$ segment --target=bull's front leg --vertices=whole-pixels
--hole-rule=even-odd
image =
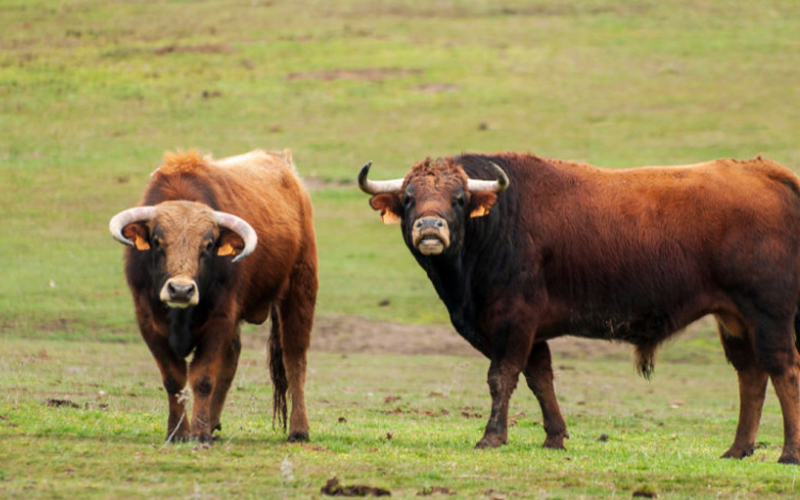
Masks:
[[[156,356],[156,360],[162,375],[162,382],[167,395],[169,409],[166,442],[177,442],[186,441],[189,437],[189,417],[186,412],[185,397],[184,389],[187,381],[187,369],[186,362],[176,356],[167,348],[165,356]]]
[[[221,422],[221,414],[223,409],[227,394],[232,384],[237,370],[241,347],[240,338],[237,327],[237,332],[225,354],[215,388],[211,397],[210,418],[211,432],[222,429]]]
[[[201,336],[202,340],[197,346],[194,358],[189,368],[189,381],[193,394],[193,406],[190,437],[203,443],[211,443],[213,439],[212,433],[220,424],[219,420],[226,393],[233,379],[236,369],[235,365],[238,360],[239,347],[236,325],[227,323],[217,323],[215,327],[205,328]]]
[[[156,362],[162,377],[162,383],[168,397],[168,421],[166,437],[166,442],[175,442],[188,440],[189,435],[189,419],[186,411],[184,389],[187,382],[187,365],[185,360],[176,355],[170,347],[168,340],[168,328],[155,321],[147,303],[140,300],[137,304],[137,317],[141,334]]]
[[[508,430],[507,426],[509,402],[531,348],[533,337],[522,335],[519,329],[512,328],[508,322],[504,322],[495,331],[491,341],[492,345],[492,357],[487,379],[492,400],[491,414],[486,426],[482,439],[476,444],[476,448],[494,448],[506,443]]]
[[[508,409],[510,397],[515,389],[520,370],[510,370],[504,367],[499,363],[492,362],[488,375],[488,383],[492,400],[491,413],[481,440],[476,444],[476,448],[494,448],[507,443],[507,429]]]

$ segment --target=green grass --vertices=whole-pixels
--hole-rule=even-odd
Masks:
[[[759,441],[761,445],[753,457],[738,462],[716,458],[731,442],[736,423],[736,382],[732,369],[725,364],[718,349],[673,346],[666,350],[654,381],[646,382],[634,376],[631,364],[612,355],[557,359],[557,384],[571,436],[565,452],[540,449],[544,437],[539,410],[530,392],[521,384],[512,400],[509,444],[497,450],[472,450],[482,431],[489,404],[484,378],[487,362],[479,358],[313,353],[309,362],[308,391],[312,442],[306,445],[285,445],[283,434],[271,427],[271,396],[262,349],[246,348],[224,415],[222,439],[209,450],[186,444],[164,446],[166,402],[154,364],[143,344],[8,340],[0,356],[0,472],[1,496],[35,498],[151,498],[168,494],[180,497],[315,498],[327,479],[336,476],[345,484],[365,484],[390,489],[394,498],[412,498],[423,489],[435,486],[457,492],[456,498],[516,498],[629,498],[638,488],[649,487],[661,498],[788,498],[800,494],[800,469],[776,464],[782,440],[779,407],[773,394],[767,398]],[[49,399],[70,400],[79,407],[48,407]],[[694,359],[689,363],[679,360],[690,353]]]
[[[105,224],[113,213],[136,203],[145,181],[165,150],[195,147],[222,156],[257,148],[292,148],[301,173],[334,183],[353,180],[361,164],[373,159],[375,177],[401,176],[419,158],[471,151],[517,150],[614,166],[694,162],[719,156],[749,157],[762,153],[795,169],[800,163],[796,138],[800,120],[791,103],[800,102],[797,20],[791,0],[752,4],[722,1],[660,2],[583,1],[576,4],[472,1],[320,2],[43,2],[0,1],[0,186],[0,256],[6,270],[0,285],[3,331],[33,335],[53,331],[84,338],[104,329],[131,339],[126,323],[130,310],[120,270],[120,248],[105,235]],[[353,312],[376,319],[447,323],[446,315],[401,245],[396,228],[382,226],[357,190],[315,192],[323,276],[320,313]],[[392,307],[376,307],[385,295],[392,299]],[[373,278],[380,268],[384,278],[377,287]]]
[[[472,359],[313,354],[309,399],[315,448],[284,445],[265,417],[270,396],[261,359],[241,366],[222,442],[208,451],[186,446],[162,447],[164,407],[155,368],[135,330],[129,294],[122,275],[121,248],[107,235],[106,223],[113,214],[136,203],[146,180],[165,150],[196,148],[222,157],[255,148],[292,149],[301,175],[322,180],[326,187],[313,193],[319,239],[321,284],[318,312],[414,323],[447,324],[447,314],[402,243],[397,226],[384,226],[352,183],[360,166],[372,159],[375,178],[401,177],[412,163],[428,156],[515,150],[615,167],[694,162],[721,156],[745,158],[761,153],[796,170],[799,166],[800,22],[795,1],[681,0],[673,2],[608,0],[554,1],[491,0],[197,1],[0,0],[0,383],[3,389],[0,428],[0,496],[51,497],[316,497],[325,479],[337,474],[346,483],[375,483],[404,498],[434,484],[450,487],[462,498],[568,498],[629,497],[636,488],[651,487],[663,498],[775,498],[798,493],[797,468],[776,466],[782,434],[774,398],[767,403],[757,456],[737,463],[715,459],[731,441],[736,419],[735,380],[714,343],[699,335],[666,350],[655,383],[640,383],[625,360],[586,359],[560,371],[559,390],[572,434],[567,454],[537,449],[544,436],[531,397],[518,390],[514,412],[525,411],[503,450],[472,452],[485,421],[460,417],[460,411],[486,413],[485,363]],[[48,408],[44,400],[69,395],[81,408]],[[384,396],[399,394],[401,413],[387,414]],[[283,479],[279,466],[287,457],[293,464],[292,479]],[[428,398],[431,392],[447,392],[447,399]]]

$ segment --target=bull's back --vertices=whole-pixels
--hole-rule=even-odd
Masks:
[[[241,262],[247,266],[249,292],[245,294],[244,313],[247,320],[256,323],[264,322],[268,314],[268,304],[276,299],[282,292],[294,267],[298,265],[308,265],[316,269],[316,245],[312,219],[313,211],[310,198],[297,173],[288,150],[279,153],[258,150],[247,154],[219,161],[219,168],[230,184],[230,210],[252,224],[259,237],[259,245],[253,259],[249,257]]]
[[[553,333],[565,330],[587,336],[620,339],[635,342],[665,336],[708,313],[733,308],[739,294],[763,288],[765,283],[785,291],[784,304],[771,306],[796,307],[800,269],[800,191],[796,175],[778,164],[760,158],[748,161],[720,160],[695,165],[612,170],[563,162],[551,163],[545,189],[537,189],[537,172],[529,172],[516,176],[532,200],[519,212],[534,244],[530,258],[542,258],[549,299]]]
[[[540,210],[532,210],[530,223],[544,227],[542,238],[561,246],[561,253],[578,261],[590,261],[600,258],[611,258],[625,262],[652,262],[657,256],[669,261],[680,260],[681,254],[696,261],[703,255],[719,254],[735,243],[739,252],[747,241],[777,238],[790,247],[796,247],[800,224],[800,184],[793,172],[767,160],[756,159],[744,162],[720,160],[689,166],[667,167],[647,167],[625,170],[613,170],[582,166],[568,172],[573,182],[559,190],[551,190],[546,199],[535,197]]]
[[[213,165],[218,171],[216,175],[225,180],[219,184],[228,184],[226,198],[230,210],[238,210],[244,212],[256,212],[274,224],[284,225],[299,222],[309,216],[310,199],[297,174],[288,151],[279,153],[257,150],[246,154],[220,160]],[[282,230],[272,226],[269,231]]]

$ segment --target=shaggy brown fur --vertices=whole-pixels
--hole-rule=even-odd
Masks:
[[[213,430],[221,428],[220,418],[226,395],[235,374],[240,350],[239,322],[262,323],[272,314],[273,323],[270,352],[283,357],[270,363],[276,392],[274,413],[286,424],[286,391],[292,402],[288,440],[307,440],[308,426],[304,400],[306,353],[309,346],[317,288],[317,257],[310,199],[294,170],[290,152],[257,151],[216,161],[192,151],[165,155],[163,165],[153,173],[140,204],[158,207],[155,218],[131,224],[123,230],[130,239],[137,237],[144,242],[126,250],[126,274],[133,297],[141,333],[159,365],[169,401],[168,439],[211,441]],[[241,252],[241,240],[216,226],[210,216],[211,210],[226,212],[246,220],[259,236],[255,251],[239,262],[231,263],[231,253]],[[185,309],[168,308],[158,295],[165,281],[179,275],[199,289],[199,304]],[[187,382],[195,395],[191,423],[185,416],[185,406],[180,395]],[[190,365],[183,359],[191,352],[195,353]],[[208,248],[217,248],[217,254],[208,253]]]
[[[694,165],[616,170],[523,154],[505,153],[494,155],[468,155],[418,163],[405,178],[402,190],[375,194],[370,206],[400,223],[406,244],[429,276],[459,333],[491,360],[488,377],[493,409],[479,447],[494,447],[506,442],[508,401],[521,372],[540,403],[544,417],[547,447],[562,448],[567,431],[555,396],[548,339],[567,334],[634,344],[637,369],[649,377],[659,344],[704,314],[716,315],[725,352],[739,375],[741,410],[736,437],[725,457],[742,457],[752,453],[767,381],[771,379],[783,410],[785,440],[780,462],[800,464],[800,357],[795,339],[800,298],[800,183],[794,174],[777,163],[760,157],[745,161],[722,159]],[[503,169],[510,180],[509,188],[492,199],[476,201],[493,193],[468,193],[465,179],[493,179],[492,163]],[[423,241],[411,237],[416,226],[430,226],[435,219],[444,249],[434,256],[421,252]]]

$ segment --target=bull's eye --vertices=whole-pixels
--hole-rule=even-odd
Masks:
[[[204,250],[204,254],[211,254],[215,246],[215,242],[213,240],[207,242],[205,247]]]
[[[160,249],[161,245],[160,240],[157,236],[153,236],[151,239],[150,243],[153,249],[155,250]]]
[[[464,193],[458,193],[455,197],[453,201],[453,205],[456,206],[460,207],[464,207],[466,203],[466,197]]]
[[[414,203],[414,199],[412,195],[406,194],[403,198],[403,204],[406,209],[410,208]]]

